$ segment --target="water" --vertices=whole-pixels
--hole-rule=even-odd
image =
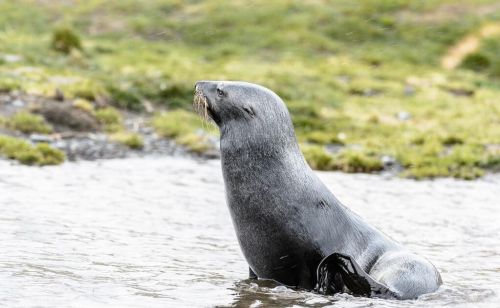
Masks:
[[[337,307],[498,307],[500,288],[500,197],[500,176],[496,175],[474,182],[455,181],[450,179],[418,182],[372,175],[351,175],[335,173],[318,173],[340,199],[368,221],[416,252],[432,260],[442,274],[445,283],[437,293],[425,295],[418,299],[404,302],[359,298],[343,295],[327,297],[303,291],[297,292],[270,282],[245,280],[248,274],[247,266],[240,252],[225,203],[219,161],[200,162],[179,158],[138,158],[95,162],[67,163],[61,166],[37,168],[14,165],[0,160],[0,307],[208,307],[217,306],[254,307],[320,307],[329,306]]]

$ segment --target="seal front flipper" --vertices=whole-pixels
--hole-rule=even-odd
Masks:
[[[258,279],[258,277],[250,267],[249,268],[249,279]]]
[[[338,253],[333,253],[322,260],[317,268],[317,284],[315,290],[319,293],[327,295],[332,295],[336,293],[346,292],[355,295],[362,296],[388,298],[400,298],[397,294],[384,285],[376,281],[359,266],[354,259],[349,256]]]

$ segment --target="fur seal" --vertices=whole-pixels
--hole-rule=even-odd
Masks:
[[[250,268],[250,276],[265,279],[272,279],[284,285],[330,294],[345,292],[360,296],[400,299],[411,299],[423,294],[436,291],[442,282],[439,273],[429,261],[412,253],[370,225],[342,204],[319,179],[307,164],[298,146],[292,122],[287,107],[277,94],[264,87],[246,82],[228,81],[198,81],[195,88],[195,101],[219,127],[222,168],[227,202],[240,246]]]

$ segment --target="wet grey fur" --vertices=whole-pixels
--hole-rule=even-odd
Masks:
[[[316,270],[322,259],[334,253],[340,253],[350,256],[374,280],[390,289],[397,298],[406,299],[435,291],[441,283],[440,275],[432,264],[425,259],[410,252],[364,221],[357,215],[340,203],[309,167],[299,149],[290,116],[285,104],[275,93],[261,86],[244,82],[222,81],[202,81],[197,83],[196,89],[207,100],[209,116],[219,125],[221,136],[220,140],[222,167],[228,204],[240,246],[251,269],[259,278],[273,279],[286,285],[313,290],[317,282]]]

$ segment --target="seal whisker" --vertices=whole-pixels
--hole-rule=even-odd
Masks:
[[[197,113],[202,117],[203,121],[203,126],[205,126],[205,124],[209,124],[209,126],[213,127],[216,125],[213,121],[209,116],[208,111],[208,107],[209,107],[207,99],[203,94],[201,90],[196,85],[194,93],[193,105],[196,113]]]
[[[195,88],[194,97],[194,102],[193,100],[194,107],[197,113],[199,113],[206,121],[208,118],[208,103],[206,98],[198,87]]]

